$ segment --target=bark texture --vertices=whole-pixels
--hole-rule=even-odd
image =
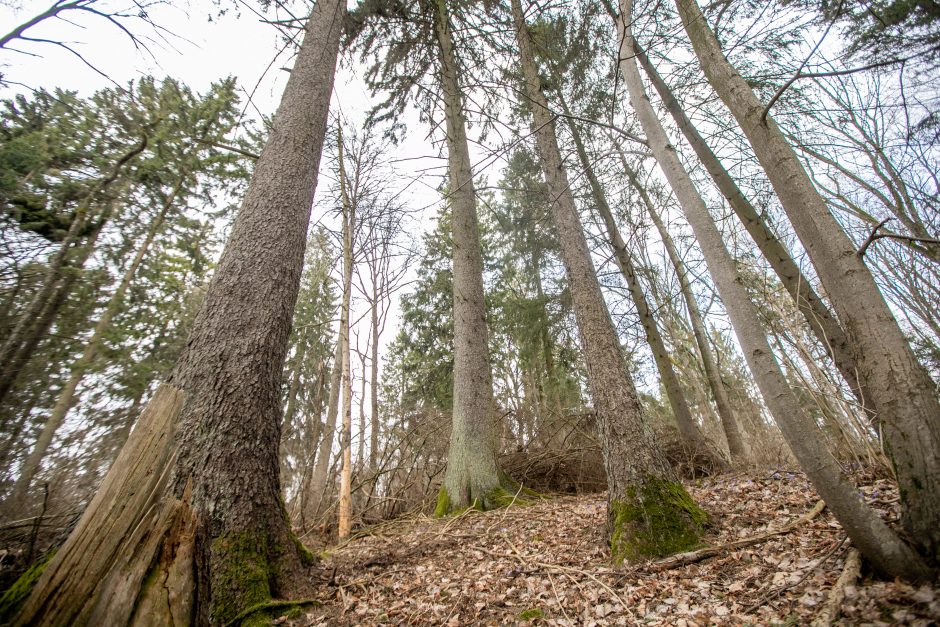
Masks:
[[[440,79],[444,100],[448,152],[449,196],[452,220],[454,323],[453,417],[446,472],[436,512],[440,515],[473,505],[485,509],[498,506],[501,481],[496,456],[496,439],[492,425],[493,393],[488,351],[488,333],[484,299],[482,254],[476,206],[476,196],[467,139],[458,64],[445,0],[434,0],[433,6],[440,65]]]
[[[832,359],[843,378],[863,408],[870,396],[860,380],[855,359],[850,349],[846,335],[839,322],[824,301],[813,289],[812,284],[800,269],[786,248],[764,219],[743,193],[693,124],[644,51],[635,44],[636,56],[672,117],[716,185],[724,196],[779,279],[796,304],[798,309],[826,352]]]
[[[629,373],[617,333],[604,300],[558,146],[553,117],[544,94],[520,0],[512,0],[512,11],[527,95],[532,109],[534,131],[546,181],[552,200],[552,212],[580,333],[608,481],[608,531],[612,554],[616,561],[644,559],[653,556],[663,556],[689,549],[699,541],[704,514],[690,498],[659,449],[654,444],[645,422],[634,385]]]
[[[914,354],[862,259],[818,192],[785,137],[754,92],[725,57],[695,0],[676,0],[677,9],[707,78],[742,128],[780,200],[819,277],[842,324],[857,362],[858,373],[882,426],[886,447],[896,469],[902,502],[902,524],[927,558],[940,564],[940,454],[940,406],[935,385]]]
[[[338,510],[338,538],[343,539],[349,536],[351,528],[351,485],[352,467],[351,450],[352,392],[350,338],[350,307],[352,287],[353,263],[353,241],[355,229],[355,208],[347,191],[347,183],[343,151],[342,129],[340,124],[338,128],[338,150],[339,180],[343,210],[343,287],[340,335],[343,367],[341,371],[342,387],[343,416],[341,434],[341,447],[342,461]]]
[[[231,235],[184,350],[168,382],[149,404],[120,457],[128,463],[115,464],[66,546],[56,554],[18,618],[17,624],[226,624],[259,603],[304,591],[301,563],[311,556],[291,536],[280,497],[278,450],[280,435],[280,384],[303,261],[304,246],[325,131],[345,3],[318,2],[307,23],[306,34]]]
[[[814,420],[803,412],[773,353],[755,308],[738,276],[734,261],[704,203],[669,140],[644,90],[636,62],[632,55],[633,37],[625,24],[631,23],[632,5],[631,0],[621,0],[621,18],[617,20],[621,57],[620,67],[633,106],[641,123],[652,151],[675,194],[702,250],[709,270],[727,311],[749,367],[754,376],[766,404],[794,454],[820,494],[844,528],[852,541],[880,571],[892,576],[922,579],[929,574],[922,561],[878,516],[862,499],[826,446]]]

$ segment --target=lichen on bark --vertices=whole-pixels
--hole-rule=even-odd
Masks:
[[[637,561],[649,558],[663,557],[691,549],[700,544],[703,528],[708,518],[706,513],[696,505],[681,483],[648,476],[640,487],[631,486],[627,490],[625,499],[611,500],[609,510],[611,555],[616,563]]]

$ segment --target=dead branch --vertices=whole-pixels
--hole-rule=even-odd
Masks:
[[[823,607],[812,623],[812,627],[828,627],[837,619],[845,596],[845,589],[856,582],[860,574],[861,562],[860,552],[852,547],[848,552],[843,570],[841,574],[831,590]]]
[[[708,547],[694,551],[677,554],[656,562],[651,563],[648,568],[652,571],[662,571],[694,563],[734,550],[758,544],[777,536],[789,533],[801,525],[810,521],[820,514],[825,507],[825,501],[819,500],[814,507],[802,516],[778,529],[721,545],[712,547]]]

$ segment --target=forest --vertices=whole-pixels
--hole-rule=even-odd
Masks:
[[[799,625],[935,625],[940,617],[940,9],[935,0],[357,0],[219,0],[179,4],[163,0],[0,0],[0,283],[0,625]]]

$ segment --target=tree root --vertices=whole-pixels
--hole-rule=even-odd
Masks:
[[[825,502],[820,499],[812,509],[802,516],[779,529],[767,532],[725,544],[677,554],[650,564],[647,568],[652,571],[662,571],[698,562],[724,553],[728,551],[758,544],[774,537],[786,534],[803,524],[810,521],[820,514],[825,507]]]
[[[309,606],[317,606],[322,605],[320,601],[313,599],[303,599],[294,601],[290,600],[271,600],[260,603],[247,608],[230,621],[225,624],[225,627],[239,627],[246,619],[259,612],[274,610],[284,610]]]
[[[843,571],[831,590],[823,607],[812,623],[812,627],[828,627],[838,618],[843,600],[844,600],[846,587],[854,584],[860,575],[861,563],[860,551],[852,547],[847,555]]]

